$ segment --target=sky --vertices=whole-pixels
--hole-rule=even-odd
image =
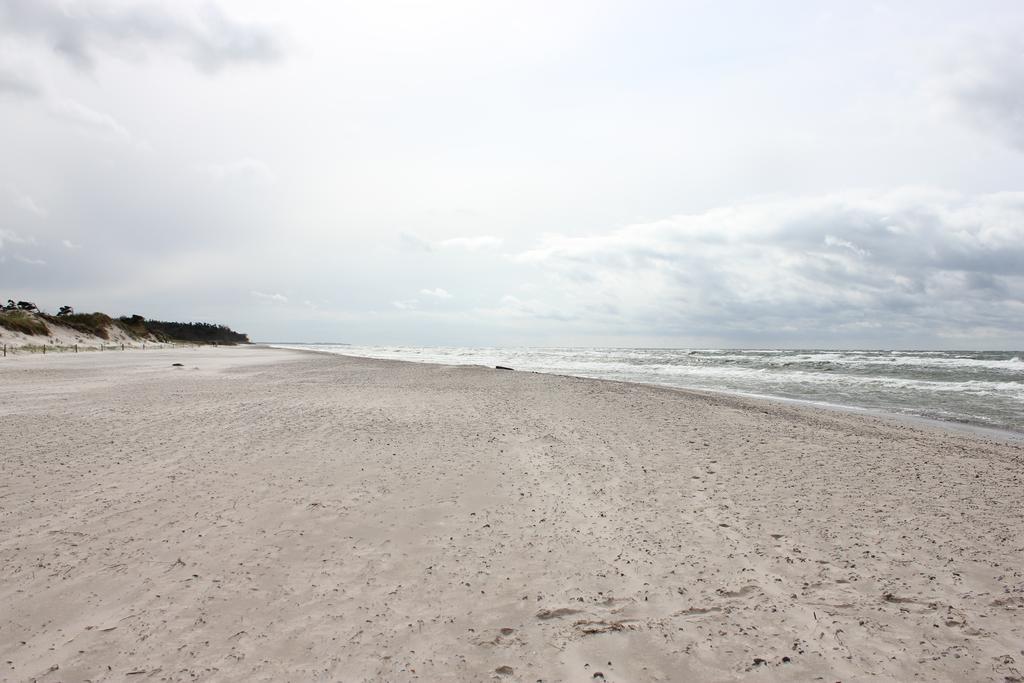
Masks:
[[[259,341],[313,341],[403,345],[766,347],[1024,349],[1024,6],[1018,0],[965,2],[502,1],[338,2],[247,0],[0,0],[0,298],[155,318],[223,322]]]

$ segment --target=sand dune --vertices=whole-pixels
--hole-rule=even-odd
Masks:
[[[50,321],[46,323],[51,334],[45,335],[29,335],[0,327],[0,344],[5,345],[9,353],[18,353],[22,347],[40,347],[44,345],[58,348],[64,352],[73,351],[76,345],[81,351],[115,347],[141,348],[144,344],[154,348],[171,345],[162,343],[150,338],[133,338],[120,327],[112,326],[108,329],[108,338],[104,339],[97,336],[79,331]]]
[[[420,681],[945,680],[1024,680],[1024,448],[1018,443],[875,418],[723,396],[473,367],[445,367],[247,348],[18,357],[0,366],[0,680],[343,680]]]

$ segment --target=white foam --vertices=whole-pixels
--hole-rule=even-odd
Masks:
[[[673,387],[703,389],[909,413],[1024,429],[1024,368],[1019,355],[968,354],[932,351],[786,351],[770,349],[729,350],[715,349],[526,348],[287,345],[349,355],[442,364],[506,365],[522,370],[641,382]]]

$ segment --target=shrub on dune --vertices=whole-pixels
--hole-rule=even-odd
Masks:
[[[109,338],[109,328],[114,321],[104,313],[95,312],[93,313],[79,313],[56,316],[43,315],[42,317],[50,322],[68,327],[85,334],[93,335],[105,340]]]
[[[5,310],[0,312],[0,326],[12,331],[34,336],[50,336],[50,330],[44,321],[33,315],[24,311],[18,310]]]

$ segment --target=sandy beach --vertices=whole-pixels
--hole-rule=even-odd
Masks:
[[[437,366],[241,347],[21,356],[0,364],[0,680],[89,681],[269,680],[432,681],[1024,680],[1024,447],[1018,442],[874,417],[743,398],[477,367]]]

